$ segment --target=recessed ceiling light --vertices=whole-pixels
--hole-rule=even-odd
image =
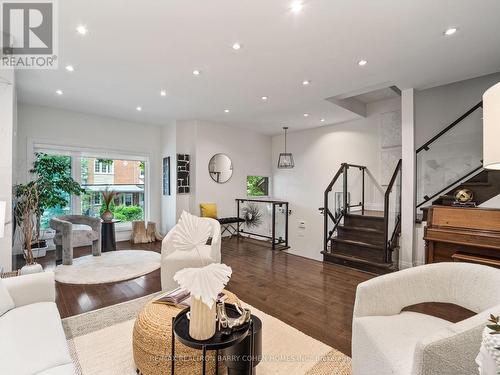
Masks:
[[[455,27],[451,27],[451,28],[446,29],[444,33],[446,36],[450,36],[456,33],[459,30]]]
[[[238,50],[242,48],[240,47],[242,47],[240,43],[234,43],[232,46],[232,47],[234,50]]]
[[[224,111],[225,113],[229,113],[231,111],[229,109],[225,109]]]
[[[294,13],[301,13],[299,12],[303,9],[303,5],[302,1],[296,0],[297,1],[293,1],[290,5],[290,10]]]
[[[164,96],[168,95],[167,94],[165,90],[161,90],[160,93],[160,95],[164,97]]]
[[[359,66],[365,66],[368,62],[367,60],[363,59],[361,60],[359,60],[358,63]]]
[[[319,122],[325,122],[325,119],[323,118],[319,120],[321,121]]]
[[[260,98],[264,101],[267,101],[268,99],[268,97],[267,96],[263,96]]]
[[[303,116],[305,117],[309,117],[309,114],[308,113],[304,113]]]
[[[305,86],[310,85],[311,81],[307,80],[305,80],[301,83]]]
[[[140,112],[141,110],[142,112],[142,107],[141,106],[137,106],[136,109],[136,110]]]
[[[63,95],[63,91],[59,89],[57,91],[56,89],[56,94],[60,96]]]
[[[67,65],[65,68],[66,70],[70,72],[74,72],[74,66],[72,65]]]
[[[78,27],[77,25],[76,31],[81,35],[86,35],[88,32],[88,30],[86,26],[84,25],[79,25]]]
[[[193,75],[198,76],[202,73],[201,72],[200,70],[194,70],[193,73]]]

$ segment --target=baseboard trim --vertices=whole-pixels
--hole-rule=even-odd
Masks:
[[[405,269],[414,267],[414,266],[413,262],[400,261],[399,264],[399,269]]]
[[[383,211],[384,209],[384,208],[383,204],[379,203],[365,203],[365,210],[378,211]]]

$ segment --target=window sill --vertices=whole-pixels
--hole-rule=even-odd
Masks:
[[[126,222],[124,223],[117,223],[115,226],[115,232],[120,232],[131,231],[132,229],[132,223],[130,222]]]

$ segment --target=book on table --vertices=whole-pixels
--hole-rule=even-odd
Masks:
[[[182,308],[189,307],[190,305],[190,292],[182,288],[178,288],[174,290],[163,295],[152,303],[171,305],[169,306],[174,306]]]
[[[179,308],[183,308],[190,307],[190,292],[186,290],[179,287],[179,288],[173,290],[161,296],[157,299],[153,301],[153,303],[162,304],[179,307]],[[218,301],[226,299],[226,295],[223,292],[219,294],[217,299]]]

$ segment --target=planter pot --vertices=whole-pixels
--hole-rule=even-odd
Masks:
[[[209,339],[214,336],[216,329],[216,304],[214,303],[211,309],[198,298],[192,298],[191,301],[190,315],[189,330],[189,334],[193,339],[198,340],[205,340]]]
[[[20,275],[24,275],[43,272],[43,269],[41,265],[39,264],[34,264],[30,265],[26,265],[22,267],[20,271]]]
[[[36,243],[32,243],[31,247],[34,259],[35,258],[37,258],[46,256],[47,248],[48,250],[47,241],[45,240],[41,240]]]
[[[33,256],[35,259],[38,258],[45,257],[47,252],[48,246],[46,246],[42,248],[32,248]]]
[[[39,240],[41,241],[31,243],[31,247],[32,253],[34,258],[44,257],[45,256],[48,249],[47,241],[45,240]],[[27,255],[26,248],[23,252],[23,253],[25,260],[27,257],[26,253]]]
[[[108,222],[112,221],[114,217],[114,214],[108,209],[102,213],[101,218],[103,221]]]

